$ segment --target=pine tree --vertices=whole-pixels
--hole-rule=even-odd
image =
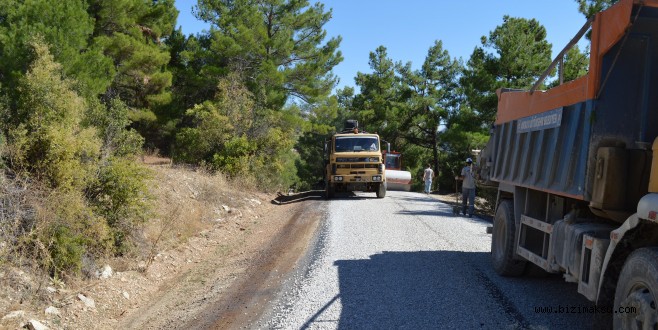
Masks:
[[[495,92],[497,88],[512,88],[529,89],[551,63],[551,44],[546,41],[546,30],[539,22],[534,19],[515,18],[504,15],[502,24],[489,33],[489,37],[482,37],[482,46],[475,48],[468,62],[461,84],[464,88],[470,108],[480,114],[482,123],[493,122],[496,112],[497,98]]]
[[[405,139],[411,143],[427,149],[431,150],[431,158],[435,173],[440,174],[439,168],[440,126],[446,125],[449,115],[457,111],[460,100],[458,81],[458,77],[462,69],[459,62],[450,58],[448,51],[443,49],[442,41],[436,41],[434,45],[429,49],[424,62],[420,70],[412,71],[409,64],[401,70],[402,76],[409,95],[407,103],[408,109],[406,122],[402,125]]]
[[[40,36],[50,48],[50,52],[56,61],[61,64],[65,74],[75,79],[78,83],[78,88],[93,96],[105,91],[112,79],[113,71],[111,60],[103,54],[102,50],[89,43],[94,30],[94,20],[88,14],[86,1],[82,0],[57,1],[43,0],[6,0],[0,2],[0,64],[0,79],[3,83],[6,92],[13,94],[20,78],[26,71],[32,60],[30,42],[35,37]],[[13,101],[17,98],[12,96]]]
[[[360,93],[355,96],[353,104],[354,109],[362,126],[369,131],[378,133],[384,138],[395,144],[400,137],[399,122],[399,117],[401,109],[400,98],[401,88],[400,78],[397,74],[396,69],[401,64],[396,64],[388,56],[387,50],[385,46],[379,46],[374,52],[369,53],[369,65],[372,73],[364,73],[358,72],[355,80],[357,85],[360,89]]]
[[[155,110],[171,102],[171,94],[169,90],[172,82],[172,74],[167,68],[170,58],[168,49],[163,40],[172,34],[178,13],[174,6],[174,0],[157,0],[151,1],[129,0],[90,0],[89,13],[95,22],[93,32],[93,46],[100,49],[112,60],[114,73],[111,83],[104,96],[106,100],[120,98],[131,110],[131,118],[136,128],[150,141],[158,136],[159,126]]]
[[[585,17],[589,18],[599,12],[608,8],[619,0],[575,0],[579,5],[579,10]]]
[[[587,49],[586,52],[581,52],[578,45],[574,45],[565,55],[563,63],[563,67],[561,68],[563,76],[563,82],[568,82],[574,80],[587,74],[589,67],[589,53]],[[550,86],[553,87],[559,85],[560,82],[558,77]]]
[[[312,103],[329,95],[337,80],[331,73],[332,68],[342,60],[341,53],[337,50],[340,43],[341,37],[334,37],[325,42],[326,32],[323,28],[331,17],[331,11],[325,12],[324,7],[320,2],[310,6],[307,0],[200,0],[198,5],[199,17],[213,25],[209,48],[213,50],[215,66],[228,68],[246,78],[246,85],[264,106],[271,109],[281,109],[291,97]]]

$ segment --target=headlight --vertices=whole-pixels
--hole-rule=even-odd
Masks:
[[[371,162],[379,162],[379,158],[372,157],[374,158],[370,158],[366,161]]]
[[[341,182],[343,181],[343,177],[341,176],[335,176],[334,179],[335,181],[339,181]]]
[[[382,177],[380,176],[372,176],[372,181],[376,181],[378,182],[382,181]]]

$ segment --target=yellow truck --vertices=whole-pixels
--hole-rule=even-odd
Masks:
[[[384,158],[382,154],[381,143],[385,142],[388,151],[391,144],[380,140],[379,135],[360,131],[356,120],[347,120],[343,131],[335,134],[329,139],[325,141],[324,151],[324,168],[325,195],[327,199],[333,198],[336,192],[358,191],[375,192],[378,199],[386,196],[386,180]]]

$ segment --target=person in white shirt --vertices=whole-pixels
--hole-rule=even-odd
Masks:
[[[427,168],[424,171],[424,173],[423,180],[425,184],[425,188],[424,193],[429,194],[431,190],[431,186],[433,177],[434,177],[434,173],[432,169],[431,168],[431,164],[428,164]]]
[[[467,213],[467,200],[468,202],[468,217],[472,217],[474,212],[475,190],[475,173],[473,167],[473,163],[471,158],[466,158],[466,166],[462,169],[460,178],[458,179],[463,180],[462,187],[462,212],[465,216]]]

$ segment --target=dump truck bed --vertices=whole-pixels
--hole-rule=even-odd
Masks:
[[[600,147],[622,146],[628,149],[648,150],[658,133],[658,93],[652,93],[658,86],[658,5],[658,1],[645,1],[643,5],[634,0],[622,0],[595,20],[592,27],[592,40],[589,73],[585,76],[546,91],[498,90],[499,99],[497,118],[487,159],[492,181],[530,188],[580,200],[589,201],[592,197],[592,189],[596,166],[596,152]]]

